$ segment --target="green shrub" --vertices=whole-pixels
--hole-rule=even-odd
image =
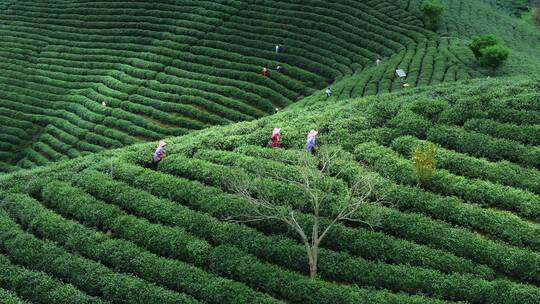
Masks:
[[[491,35],[481,36],[477,36],[473,37],[473,39],[468,45],[468,46],[472,51],[476,58],[479,59],[482,57],[482,50],[488,47],[494,46],[500,43],[500,39],[494,35],[492,33]]]
[[[436,161],[437,147],[431,143],[426,144],[428,145],[423,145],[417,144],[414,148],[412,152],[412,159],[417,180],[417,185],[424,185],[430,181],[435,171],[436,167]]]
[[[500,123],[496,121],[483,119],[471,119],[465,123],[464,128],[465,130],[472,131],[489,135],[499,138],[507,139],[519,142],[523,144],[536,146],[540,146],[540,129],[540,125],[520,125],[505,123]]]
[[[480,59],[480,64],[494,69],[498,67],[503,64],[503,62],[507,60],[510,53],[510,49],[501,45],[495,45],[493,46],[489,46],[484,48],[480,50],[481,54]]]
[[[491,118],[501,122],[509,123],[522,124],[534,125],[535,124],[540,124],[540,111],[527,110],[505,109],[497,109],[491,108],[493,109],[488,110],[489,115]]]
[[[132,172],[121,170],[122,172],[117,171],[119,177],[130,179],[134,184],[141,185],[153,193],[160,195],[172,196],[176,200],[180,202],[189,203],[185,201],[187,198],[194,200],[188,204],[190,204],[192,208],[205,208],[205,210],[217,210],[215,211],[210,211],[217,216],[220,214],[215,212],[223,212],[223,208],[232,209],[237,208],[233,202],[233,201],[218,203],[217,196],[215,195],[207,195],[204,197],[212,198],[212,201],[200,201],[196,196],[198,195],[193,188],[189,187],[183,181],[183,186],[174,182],[175,180],[180,181],[180,179],[171,178],[166,175],[147,172],[154,177],[145,176],[141,171],[147,171],[149,170],[139,169],[135,170],[135,167]],[[192,194],[188,197],[182,193],[187,191]],[[276,225],[272,225],[272,230],[276,230]],[[149,215],[153,213],[151,210],[148,210]],[[479,247],[474,251],[478,254]],[[194,203],[198,204],[198,207],[193,206]],[[163,185],[168,185],[165,189]],[[241,206],[237,209],[241,210]],[[149,182],[153,180],[156,182]],[[496,250],[502,250],[500,248]]]
[[[246,228],[242,226],[225,223],[215,224],[216,220],[201,213],[197,213],[168,201],[156,198],[145,192],[131,188],[122,183],[109,181],[104,174],[87,172],[78,183],[93,194],[130,210],[141,216],[147,217],[152,220],[187,228],[192,233],[217,244],[227,243],[277,264],[288,261],[286,265],[300,271],[305,271],[306,267],[303,249],[287,240],[270,237]],[[338,224],[333,231],[329,231],[329,239],[324,245],[337,251],[346,251],[355,255],[360,255],[369,259],[415,265],[436,269],[441,271],[471,273],[491,278],[490,272],[467,261],[439,251],[432,250],[427,247],[418,247],[414,243],[402,242],[379,233],[374,232],[368,229],[352,229]],[[221,183],[226,184],[222,179],[227,178],[217,166],[212,166],[208,174],[213,174],[222,178]],[[117,189],[127,194],[115,199],[109,195],[107,189]],[[186,188],[186,183],[178,179],[171,179],[167,182]],[[325,274],[328,265],[323,251],[322,273]],[[275,225],[268,224],[263,227],[257,226],[267,231],[275,230]],[[130,197],[136,198],[137,204],[128,203],[134,201]],[[133,172],[142,170],[137,168],[132,168]],[[396,248],[395,252],[384,248]],[[286,256],[279,253],[289,252]],[[292,233],[286,233],[291,236],[297,236]],[[200,166],[202,163],[192,163]],[[164,212],[155,212],[159,209]],[[124,171],[129,170],[127,166]]]
[[[235,280],[249,280],[251,285],[258,289],[265,290],[265,285],[280,286],[280,289],[274,292],[279,296],[287,298],[290,302],[297,303],[355,303],[366,300],[372,303],[394,303],[396,304],[405,302],[410,303],[442,303],[442,301],[415,296],[409,296],[402,294],[395,294],[384,291],[371,290],[367,289],[360,289],[349,286],[337,285],[327,285],[323,287],[320,281],[301,276],[293,272],[283,272],[279,275],[275,275],[278,271],[276,266],[259,263],[254,257],[247,255],[242,255],[239,250],[231,246],[224,245],[217,248],[211,266],[212,270],[220,273],[232,275]],[[265,282],[264,286],[260,282]],[[325,296],[322,295],[323,291]]]
[[[529,247],[535,250],[540,247],[540,239],[535,236],[538,230],[530,227],[527,222],[516,216],[480,207],[476,205],[481,203],[514,211],[523,216],[530,216],[539,212],[535,204],[537,196],[518,190],[478,180],[468,180],[462,177],[454,176],[443,170],[438,170],[426,186],[429,190],[444,195],[453,195],[457,197],[445,197],[414,189],[409,189],[410,194],[401,194],[402,198],[394,203],[404,204],[402,208],[412,208],[413,211],[423,213],[461,226],[474,228],[488,234],[493,238],[502,240],[516,245]],[[405,159],[397,157],[393,152],[386,148],[373,146],[369,148],[365,144],[360,146],[356,153],[359,159],[367,161],[373,169],[391,180],[411,186],[415,185],[414,181],[410,176],[414,169],[413,164]],[[389,184],[383,184],[378,187],[385,189],[394,189],[399,193],[405,193],[407,189],[400,186]],[[460,198],[475,204],[466,204]],[[416,197],[416,202],[414,203],[409,198]]]
[[[14,293],[9,291],[2,288],[0,288],[0,301],[5,304],[27,304],[29,303],[21,299]]]
[[[498,183],[516,188],[518,188],[540,194],[540,175],[533,169],[529,169],[507,162],[490,162],[483,159],[476,158],[450,150],[439,148],[436,159],[439,167],[446,169],[457,175],[491,181],[493,183]],[[410,157],[410,152],[417,143],[423,143],[420,140],[411,136],[404,136],[398,138],[392,142],[392,148],[399,153],[406,157]]]
[[[422,243],[436,244],[447,250],[491,266],[500,271],[525,280],[535,280],[530,274],[533,268],[537,268],[532,261],[540,258],[535,253],[525,250],[482,239],[466,230],[453,228],[450,226],[419,215],[403,213],[390,209],[382,209],[387,214],[380,219],[383,220],[378,229],[407,238],[412,238]],[[171,186],[174,191],[169,190],[165,191],[162,186],[168,184],[164,181],[151,186],[148,181],[153,179],[136,177],[141,174],[139,169],[128,174],[117,170],[118,176],[124,179],[129,179],[131,184],[144,185],[156,195],[178,192],[175,196],[175,200],[182,201],[187,197],[177,189],[182,189],[186,186]],[[417,199],[417,194],[403,187],[402,191],[396,191],[391,189],[382,191],[383,196],[391,202],[397,202],[401,199],[407,198],[408,204],[414,204]],[[233,212],[241,212],[242,208],[229,203],[227,209],[231,210],[225,214],[236,214]],[[202,207],[211,209],[220,207],[215,203],[208,202]],[[518,262],[511,265],[505,262],[507,258]],[[193,189],[186,189],[181,191],[189,191],[193,194]],[[272,231],[276,231],[277,226],[273,224]],[[353,174],[367,174],[364,172],[357,172]],[[342,166],[337,166],[335,170],[340,170]],[[204,197],[212,197],[216,195],[208,195]],[[217,213],[216,216],[224,216]],[[409,223],[417,223],[412,225]]]
[[[445,9],[440,0],[424,0],[420,9],[424,14],[428,28],[433,30],[437,29],[440,19],[443,14]]]
[[[428,214],[434,217],[443,219],[447,218],[449,222],[464,223],[459,225],[463,227],[471,227],[475,226],[485,230],[490,229],[495,237],[505,234],[510,240],[522,242],[514,237],[522,232],[509,232],[514,226],[515,219],[506,218],[507,223],[505,227],[501,226],[499,220],[494,213],[488,213],[479,218],[473,214],[483,209],[476,207],[466,207],[477,211],[470,213],[470,221],[463,221],[464,214],[472,211],[464,212],[453,198],[441,198],[431,201],[430,196],[420,189],[395,185],[383,179],[377,187],[381,195],[390,206],[407,211],[406,213],[394,209],[364,210],[364,212],[377,212],[381,221],[377,229],[400,237],[414,240],[419,243],[426,244],[452,252],[459,256],[466,257],[476,262],[487,265],[500,272],[528,281],[535,281],[537,276],[530,273],[532,271],[540,274],[540,268],[532,260],[540,260],[540,255],[532,251],[487,240],[468,230],[423,216],[413,212],[418,212]],[[362,174],[375,174],[352,162],[346,162],[332,169],[336,172],[341,172],[342,178],[346,181],[353,180],[355,175]],[[520,223],[524,235],[528,234],[532,241],[539,233],[530,230],[529,223]],[[486,219],[490,219],[493,224],[487,225]],[[454,212],[450,212],[453,208],[458,208]],[[507,263],[510,259],[513,263]]]
[[[51,242],[43,241],[30,234],[23,232],[19,226],[8,217],[4,211],[0,209],[0,227],[3,232],[0,236],[0,249],[8,255],[13,262],[31,269],[45,272],[75,286],[91,295],[105,297],[109,300],[122,303],[128,302],[137,303],[145,302],[166,303],[198,303],[190,297],[167,290],[130,275],[115,272],[98,263],[67,252]]]
[[[280,290],[270,284],[261,277],[260,273],[256,272],[249,275],[241,273],[241,269],[235,270],[224,271],[220,269],[229,262],[238,259],[251,259],[250,267],[255,267],[281,281],[294,279],[296,281],[300,280],[304,282],[304,288],[308,288],[312,285],[319,286],[324,286],[331,290],[335,289],[334,296],[336,296],[338,291],[348,293],[341,297],[352,297],[351,301],[357,296],[354,289],[343,288],[323,282],[314,282],[314,284],[307,283],[308,278],[300,279],[302,277],[296,274],[290,278],[290,273],[282,270],[276,267],[269,266],[259,262],[255,259],[249,257],[242,252],[236,249],[234,256],[230,256],[221,252],[220,248],[224,246],[219,246],[212,250],[212,254],[209,261],[205,261],[204,265],[210,265],[211,270],[222,275],[232,277],[236,280],[247,282],[250,286],[270,292],[284,298],[293,299],[298,296],[291,291],[287,291],[283,295],[283,284]],[[97,254],[107,254],[105,249],[117,251],[106,260],[109,263],[119,263],[115,267],[130,269],[133,271],[139,267],[129,261],[134,259],[129,257],[130,253],[132,256],[136,252],[134,248],[128,251],[127,244],[122,245],[120,241],[115,242],[106,247],[105,244],[101,245],[97,244],[90,246],[92,240],[83,234],[79,237],[89,242],[87,247],[97,248]],[[153,264],[150,255],[145,258],[142,256],[138,258],[145,261],[144,268],[147,273],[139,273],[139,275],[145,277],[150,275],[151,271],[160,271],[160,267],[167,267],[169,272],[177,273],[168,280],[179,277],[179,272],[172,271],[175,269],[174,264],[163,261],[158,264]],[[57,187],[51,186],[46,188],[44,194],[50,197],[52,195],[53,200],[58,199],[67,201],[64,204],[68,207],[68,203],[70,196],[64,196],[64,191],[59,191],[55,193]],[[237,301],[239,296],[244,295],[249,299],[259,302],[251,294],[251,297],[240,290],[231,290],[235,296],[220,293],[214,296],[225,298],[220,300],[229,299],[232,301]],[[216,290],[223,290],[223,286],[218,288],[208,283],[213,281],[211,279],[200,274],[198,276],[188,275],[188,277],[199,277],[198,279],[203,286],[207,286],[211,289],[217,288]],[[303,248],[297,245],[295,251],[297,256],[304,256]],[[331,301],[332,298],[319,294],[317,299],[324,301]],[[23,216],[27,214],[39,214],[39,212],[23,212],[18,216]],[[201,295],[209,296],[205,290],[201,290]],[[302,295],[299,299],[306,301],[308,298]],[[167,279],[160,275],[160,279],[167,282]],[[9,208],[10,212],[17,212],[13,208]],[[75,192],[82,193],[80,191],[73,189]],[[249,266],[247,265],[241,265],[242,268]],[[262,302],[268,302],[262,298],[261,299]],[[152,248],[155,244],[149,243]],[[110,261],[113,257],[119,257],[114,259]],[[154,210],[147,210],[153,213]],[[336,269],[334,266],[329,269]],[[186,269],[181,273],[186,273]],[[354,259],[348,259],[352,262]],[[196,290],[204,287],[198,287]],[[51,237],[55,236],[51,233]],[[162,274],[165,271],[161,270]],[[106,259],[104,257],[99,259]],[[193,288],[197,287],[195,284]],[[126,202],[129,200],[123,200]],[[36,229],[39,229],[36,225]]]
[[[451,149],[469,154],[478,157],[485,157],[493,161],[508,160],[527,167],[540,168],[540,148],[522,145],[510,140],[502,139],[497,139],[490,136],[478,133],[468,132],[460,128],[440,125],[438,125],[428,131],[427,138],[430,141]]]
[[[467,45],[473,52],[475,56],[479,61],[481,65],[493,68],[494,69],[501,65],[508,57],[510,53],[510,50],[504,46],[499,38],[493,35],[488,35],[484,36],[478,36],[474,37],[472,41]]]
[[[216,277],[192,265],[176,260],[166,259],[146,251],[129,242],[122,239],[134,239],[141,244],[149,245],[156,253],[180,259],[185,259],[200,265],[207,265],[211,247],[178,229],[149,224],[148,222],[128,216],[124,216],[101,219],[99,225],[107,227],[106,219],[122,228],[111,227],[113,233],[123,238],[115,240],[103,233],[98,233],[77,223],[72,223],[44,208],[37,202],[22,196],[5,198],[2,207],[21,222],[32,222],[34,231],[62,245],[72,252],[76,252],[91,259],[97,260],[118,270],[133,273],[139,277],[191,295],[202,300],[214,303],[237,302],[274,303],[278,302],[248,289],[241,284]],[[83,192],[59,182],[45,188],[43,193],[47,198],[48,204],[55,204],[76,210],[81,206],[90,212],[97,214],[111,210],[118,212],[118,208],[93,208],[85,203],[96,204],[93,199]],[[169,248],[169,242],[177,242],[172,249],[181,249],[181,253],[170,250],[158,251],[158,248]],[[81,202],[71,207],[67,201],[73,202],[77,196]],[[13,209],[15,201],[22,207],[17,210]],[[155,241],[154,238],[163,238],[163,241]]]
[[[421,116],[409,110],[402,110],[393,118],[388,121],[387,126],[392,128],[402,135],[408,134],[417,136],[422,138],[426,136],[426,132],[429,130],[432,125],[428,120]]]
[[[13,291],[23,298],[27,299],[33,303],[41,303],[46,304],[51,303],[55,303],[59,304],[68,302],[71,303],[79,303],[83,304],[88,303],[106,303],[95,297],[89,296],[74,287],[59,280],[51,277],[45,273],[35,271],[19,266],[12,264],[6,256],[0,254],[0,263],[1,267],[0,276],[0,283],[2,287]],[[0,290],[0,303],[24,303],[22,302],[10,302],[5,300],[10,296]],[[31,289],[27,284],[32,281]]]
[[[422,98],[416,101],[409,105],[410,109],[414,112],[428,119],[433,122],[435,122],[439,114],[448,109],[450,106],[447,100],[441,99],[428,99]]]

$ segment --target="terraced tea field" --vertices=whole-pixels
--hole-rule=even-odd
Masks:
[[[209,126],[259,118],[284,107],[336,80],[372,65],[376,56],[389,57],[432,36],[417,18],[395,5],[345,0],[296,3],[284,1],[163,1],[72,2],[0,1],[4,8],[0,12],[0,70],[2,127],[0,143],[7,155],[2,155],[0,166],[3,171],[32,167],[54,161],[169,136],[180,135]],[[263,66],[270,70],[268,77],[261,76]],[[275,53],[275,44],[283,46],[280,54]],[[282,73],[274,71],[277,64],[283,67]]]
[[[414,89],[404,93],[388,94],[291,110],[258,120],[209,129],[170,140],[166,157],[155,171],[143,167],[155,145],[145,144],[101,153],[31,170],[0,176],[0,297],[15,303],[173,303],[456,303],[536,303],[540,297],[540,224],[540,148],[537,135],[540,124],[540,79],[520,78],[484,80]],[[357,219],[376,219],[371,226],[345,221],[331,230],[320,253],[319,279],[309,279],[305,249],[294,232],[274,220],[239,224],[223,220],[242,213],[248,202],[233,192],[228,181],[242,175],[260,185],[264,194],[295,206],[302,225],[314,220],[302,202],[307,194],[280,179],[297,177],[305,133],[312,128],[320,130],[320,147],[340,147],[342,153],[326,180],[338,189],[358,175],[373,177],[377,196],[384,198],[381,205],[365,205],[353,216]],[[430,182],[423,187],[417,187],[409,154],[412,147],[423,140],[439,144],[438,169]],[[282,127],[283,142],[282,149],[267,148],[267,139],[273,127]],[[331,192],[337,201],[343,192]],[[333,204],[327,204],[325,211],[331,213]]]
[[[469,50],[462,46],[454,45],[454,42],[446,39],[427,40],[418,44],[415,48],[404,50],[393,56],[383,61],[377,66],[370,67],[362,71],[346,77],[333,85],[333,97],[329,100],[342,99],[347,99],[370,95],[399,91],[405,89],[402,84],[408,84],[407,88],[437,84],[475,78],[484,77],[483,73],[474,67],[474,63],[470,58]],[[301,104],[307,104],[326,99],[324,94],[315,94],[301,100]],[[406,79],[402,80],[394,74],[397,68],[408,72]],[[465,62],[463,57],[467,58]]]
[[[182,135],[214,125],[223,125],[262,117],[308,96],[309,101],[322,99],[323,94],[318,90],[332,84],[336,98],[343,99],[401,90],[401,82],[394,74],[395,68],[404,68],[408,74],[407,83],[413,87],[484,76],[487,72],[477,66],[465,44],[472,35],[494,32],[504,38],[515,53],[500,74],[521,74],[525,70],[532,74],[540,71],[540,35],[481,1],[445,1],[448,13],[438,34],[425,29],[418,9],[420,1],[355,1],[349,0],[292,2],[288,1],[173,1],[65,2],[0,1],[0,70],[0,102],[0,172],[29,168],[136,143]],[[379,55],[383,60],[379,67],[372,62]],[[270,69],[267,78],[261,75],[262,67]],[[275,44],[281,45],[281,52],[276,55]],[[274,69],[279,65],[283,67],[280,73]]]
[[[83,1],[0,0],[0,303],[166,303],[328,303],[410,303],[535,304],[540,302],[540,80],[540,31],[515,17],[524,0],[441,0],[446,10],[437,32],[425,29],[419,0],[377,1],[332,0],[274,1],[231,0]],[[259,198],[287,206],[298,225],[309,230],[316,221],[309,203],[313,195],[322,197],[320,227],[328,227],[358,176],[370,181],[374,189],[366,204],[329,230],[321,245],[317,276],[311,277],[306,248],[298,232],[281,222],[272,220],[237,222],[251,206],[233,181],[248,180]],[[466,45],[474,35],[496,33],[512,51],[509,60],[496,72],[480,67]],[[436,144],[436,169],[430,179],[419,184],[411,152],[418,144]],[[302,180],[303,168],[300,160],[307,157],[319,168],[312,194],[293,182]],[[166,156],[155,169],[147,168],[157,140],[167,139]],[[308,130],[318,129],[318,155],[307,155],[304,146]],[[281,148],[269,148],[270,135],[275,127],[282,128]],[[328,167],[323,152],[333,151],[336,158]],[[408,73],[403,81],[394,74],[399,67]],[[325,88],[332,87],[332,97],[324,95]]]
[[[507,0],[495,1],[491,0],[477,1],[455,0],[446,0],[442,3],[447,7],[439,31],[440,36],[450,40],[456,49],[463,48],[472,36],[493,34],[502,39],[507,46],[511,48],[513,54],[495,75],[502,75],[507,74],[520,75],[524,73],[535,74],[540,73],[540,34],[536,27],[525,24],[518,19],[503,11],[510,10],[518,3],[527,1],[515,0]],[[421,0],[397,1],[396,3],[416,16],[421,16],[419,9]],[[458,56],[466,63],[470,57],[463,53]],[[498,6],[493,4],[493,2],[499,2]],[[495,9],[501,6],[506,9]]]
[[[536,29],[526,26],[514,17],[510,17],[506,13],[492,9],[490,5],[500,7],[500,3],[486,3],[480,1],[444,0],[446,11],[438,31],[439,37],[432,37],[383,60],[380,66],[373,66],[357,72],[334,84],[334,99],[347,99],[363,96],[402,90],[404,82],[410,87],[423,86],[458,80],[465,80],[481,77],[503,75],[522,75],[525,70],[527,74],[540,74],[540,35]],[[467,45],[472,36],[494,34],[502,38],[506,45],[511,48],[513,53],[503,67],[494,74],[489,70],[478,66]],[[422,19],[422,14],[419,10],[422,0],[411,0],[409,1],[397,1],[393,3],[408,11],[419,19]],[[307,97],[303,102],[307,104],[324,99],[324,94],[317,94]],[[407,77],[403,82],[395,76],[395,71],[399,68],[407,72]],[[512,3],[500,0],[508,5],[509,10],[520,2]]]
[[[402,82],[394,74],[395,68],[404,68],[408,74],[407,83],[414,87],[483,76],[486,72],[476,66],[471,53],[464,45],[471,35],[494,32],[504,37],[516,53],[504,69],[505,74],[520,74],[522,70],[540,71],[538,43],[540,36],[484,3],[448,1],[448,14],[439,35],[424,29],[416,1],[310,1],[295,3],[284,1],[251,2],[247,1],[160,1],[151,3],[135,1],[103,2],[42,2],[28,1],[1,1],[0,82],[2,86],[0,112],[3,127],[0,131],[0,171],[12,171],[164,137],[181,135],[210,126],[260,118],[315,92],[311,99],[321,100],[323,95],[316,91],[332,83],[336,98],[342,99],[400,90]],[[380,55],[384,62],[376,67],[372,61]],[[269,69],[268,78],[261,75],[263,66]],[[279,54],[274,53],[276,43],[282,46]],[[274,70],[279,64],[283,67],[282,73]]]

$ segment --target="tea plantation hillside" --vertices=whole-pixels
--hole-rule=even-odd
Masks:
[[[414,89],[407,91],[286,110],[272,116],[227,126],[213,127],[168,140],[167,153],[156,172],[144,167],[156,143],[141,144],[0,176],[0,302],[29,303],[472,303],[538,304],[540,277],[540,85],[539,78],[515,77],[477,80]],[[371,227],[354,221],[341,223],[331,230],[320,253],[319,278],[309,280],[306,253],[295,232],[275,221],[236,224],[225,219],[243,214],[247,202],[231,190],[230,181],[238,176],[249,178],[260,187],[261,195],[294,205],[301,225],[308,225],[313,219],[303,203],[307,194],[281,178],[296,178],[299,173],[298,162],[308,130],[319,129],[319,149],[332,148],[342,150],[328,175],[322,177],[332,189],[324,212],[331,213],[346,187],[356,176],[372,177],[380,204],[366,204],[352,217],[370,221]],[[423,187],[417,187],[410,150],[421,141],[438,144],[437,171]],[[283,145],[278,149],[268,148],[269,135],[274,127],[282,127]]]
[[[533,1],[525,0],[487,0],[486,2],[503,10],[510,14],[510,15],[519,16],[525,11],[528,10],[529,4]]]
[[[497,9],[493,9],[494,6],[489,4],[493,0],[483,1],[449,0],[445,0],[446,13],[438,33],[455,44],[462,45],[467,42],[462,40],[467,40],[476,35],[484,35],[493,34],[501,38],[512,51],[507,63],[501,67],[498,73],[503,74],[536,74],[540,72],[540,32],[537,27],[527,24],[503,11]],[[421,14],[418,10],[421,0],[411,0],[408,10],[418,16]],[[512,7],[512,3],[527,1],[519,1],[503,0],[498,2],[508,7]]]
[[[203,1],[40,1],[30,0],[16,1],[0,0],[0,170],[6,172],[43,165],[52,162],[170,136],[178,136],[207,127],[260,118],[314,93],[317,100],[323,95],[318,90],[330,84],[335,87],[335,98],[341,99],[394,91],[403,89],[394,72],[396,68],[405,68],[411,87],[485,76],[486,71],[477,66],[465,44],[472,35],[494,32],[503,37],[514,53],[500,75],[533,74],[539,71],[538,33],[524,26],[485,1],[444,0],[448,13],[438,34],[425,29],[417,0],[405,1],[355,1],[351,0],[267,1],[237,0]],[[376,67],[373,60],[379,56],[384,61]],[[263,67],[269,68],[267,77],[260,75]],[[277,55],[274,47],[281,44],[281,52]],[[275,70],[278,65],[283,66],[282,73]]]
[[[490,1],[444,0],[445,12],[438,30],[438,37],[424,41],[406,49],[384,60],[380,66],[374,66],[355,73],[334,84],[334,99],[345,99],[393,91],[401,90],[404,82],[412,87],[436,84],[444,82],[489,76],[535,74],[540,74],[540,30],[509,15],[508,11],[513,11],[527,1],[516,0]],[[467,45],[473,36],[494,34],[502,39],[512,52],[507,62],[496,71],[481,67],[477,63]],[[409,1],[395,1],[394,3],[422,20],[422,14],[420,10],[422,0],[411,0]],[[408,72],[406,80],[402,82],[394,73],[398,67]],[[305,98],[307,103],[323,99],[322,93]]]
[[[209,126],[259,118],[287,105],[338,79],[371,66],[375,56],[388,57],[436,35],[424,29],[421,20],[391,2],[338,0],[332,1],[239,1],[233,0],[211,1],[43,1],[0,1],[0,79],[1,121],[0,146],[10,155],[1,157],[0,170],[12,170],[16,167],[28,168],[54,161],[169,136],[177,136]],[[261,75],[262,67],[268,68],[268,78]],[[284,68],[281,73],[274,71],[278,64]],[[282,46],[279,55],[274,51],[277,44]]]

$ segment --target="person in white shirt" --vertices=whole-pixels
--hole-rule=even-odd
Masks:
[[[332,96],[332,91],[330,87],[328,87],[325,91],[326,96],[328,97]]]

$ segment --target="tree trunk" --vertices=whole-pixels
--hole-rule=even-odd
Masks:
[[[317,277],[318,252],[319,246],[319,207],[318,202],[315,204],[314,213],[315,217],[314,222],[312,229],[312,243],[310,247],[311,256],[310,257],[310,276],[312,279]]]
[[[315,279],[317,276],[317,265],[315,262],[312,266],[310,263],[310,278]]]
[[[313,244],[315,245],[311,246],[306,245],[306,247],[308,255],[310,272],[310,278],[315,278],[317,277],[318,267],[318,252],[319,248],[318,244]]]
[[[313,279],[317,277],[318,267],[318,248],[314,247],[310,249],[309,257],[310,277],[311,278]]]

